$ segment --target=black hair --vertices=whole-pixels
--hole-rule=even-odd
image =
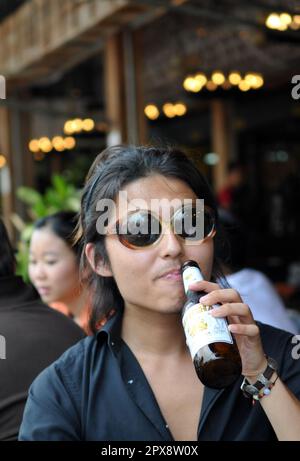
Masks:
[[[108,257],[105,246],[105,238],[97,232],[96,225],[97,220],[102,213],[96,210],[96,205],[99,199],[115,199],[120,190],[133,181],[153,175],[158,174],[171,178],[179,179],[188,184],[198,197],[205,199],[205,204],[212,208],[215,213],[217,222],[217,208],[215,199],[206,180],[194,165],[181,150],[169,147],[155,147],[115,146],[106,149],[98,155],[90,169],[81,199],[81,209],[76,240],[80,243],[82,252],[81,259],[81,269],[86,278],[85,280],[93,293],[93,298],[90,328],[95,333],[99,322],[108,315],[111,310],[124,307],[124,301],[113,277],[101,277],[94,272],[89,264],[84,251],[87,244],[92,242],[95,246],[95,265],[99,258],[103,258],[104,262],[109,265]],[[213,268],[213,279],[220,277],[221,271],[215,257]]]
[[[49,228],[51,231],[65,242],[75,254],[79,264],[80,260],[80,254],[79,245],[76,243],[74,243],[74,234],[76,227],[78,217],[76,213],[71,211],[60,211],[42,218],[41,218],[34,223],[34,230],[45,228]]]
[[[235,215],[228,211],[223,209],[219,209],[219,223],[222,234],[222,239],[216,240],[216,250],[219,260],[232,271],[237,271],[245,267],[247,256],[247,246],[248,236],[244,225]]]
[[[16,261],[14,251],[9,239],[7,231],[2,219],[0,219],[0,250],[1,254],[0,263],[0,277],[7,277],[15,275]]]

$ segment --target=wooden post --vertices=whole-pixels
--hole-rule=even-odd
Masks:
[[[6,159],[7,163],[4,167],[0,169],[0,178],[2,214],[4,222],[7,228],[10,238],[13,238],[14,234],[13,226],[11,220],[11,216],[13,212],[13,198],[12,175],[11,143],[10,142],[10,123],[9,112],[8,108],[4,106],[0,106],[0,153],[4,155]]]
[[[233,155],[232,149],[233,145],[231,137],[231,132],[229,129],[229,125],[232,120],[229,116],[229,111],[225,101],[216,99],[211,102],[211,127],[212,149],[219,157],[218,163],[214,166],[213,173],[213,185],[216,192],[222,187],[226,176],[227,166]]]
[[[126,109],[127,131],[127,135],[126,137],[129,144],[138,144],[138,131],[137,108],[136,74],[135,61],[135,50],[133,40],[133,35],[131,29],[125,29],[122,35],[124,54],[124,80],[126,103]]]
[[[123,142],[127,142],[127,128],[125,102],[124,79],[124,65],[123,50],[121,37],[119,34],[111,37],[107,40],[105,47],[105,61],[104,65],[105,73],[105,92],[106,114],[110,127],[108,135],[107,144],[110,145],[117,144]]]
[[[131,144],[142,144],[146,142],[147,132],[147,128],[144,113],[144,102],[142,84],[142,60],[139,33],[127,29],[120,35],[114,36],[107,41],[105,52],[105,81],[106,111],[107,117],[110,122],[111,128],[108,138],[108,145],[116,144],[119,142],[127,142]]]
[[[11,161],[13,170],[14,190],[15,191],[21,186],[33,186],[34,166],[33,154],[29,153],[28,143],[30,138],[31,126],[31,119],[30,112],[24,110],[16,104],[13,104],[10,110]],[[26,205],[15,197],[14,198],[14,210],[22,219],[26,219]],[[24,106],[29,100],[29,95],[24,91],[21,96]]]
[[[133,37],[134,41],[135,59],[136,100],[137,121],[138,133],[138,144],[146,144],[148,141],[148,127],[147,120],[144,113],[145,100],[143,82],[144,82],[143,67],[143,61],[142,38],[143,30],[136,30]]]
[[[21,132],[22,140],[21,144],[23,160],[23,170],[22,185],[25,185],[29,187],[34,187],[34,175],[35,163],[34,158],[31,152],[29,152],[28,142],[29,142],[31,131],[31,120],[32,118],[30,112],[24,111],[21,114]]]

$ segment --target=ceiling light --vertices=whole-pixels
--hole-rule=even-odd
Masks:
[[[160,114],[158,108],[154,104],[150,104],[146,106],[144,110],[144,113],[148,119],[153,120],[157,119],[158,118]]]

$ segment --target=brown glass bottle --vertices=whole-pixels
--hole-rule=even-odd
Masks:
[[[188,290],[188,288],[191,283],[203,280],[203,276],[197,262],[189,260],[184,263],[182,267],[182,274],[187,300],[183,308],[182,315],[182,320],[188,346],[192,357],[196,372],[201,382],[206,386],[218,389],[224,388],[231,385],[241,374],[242,367],[241,360],[238,349],[235,342],[228,329],[228,325],[226,319],[222,318],[214,318],[208,314],[209,310],[213,309],[213,306],[207,306],[200,304],[199,298],[207,293]]]

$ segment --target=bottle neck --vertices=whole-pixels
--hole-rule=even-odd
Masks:
[[[199,302],[199,299],[200,297],[205,295],[205,293],[200,291],[196,291],[188,290],[186,294],[187,300],[190,301],[195,302],[195,304]]]
[[[183,269],[182,273],[184,288],[186,292],[186,294],[189,290],[189,285],[192,283],[198,282],[203,280],[204,278],[200,270],[200,268],[193,265],[194,266],[188,266]]]

